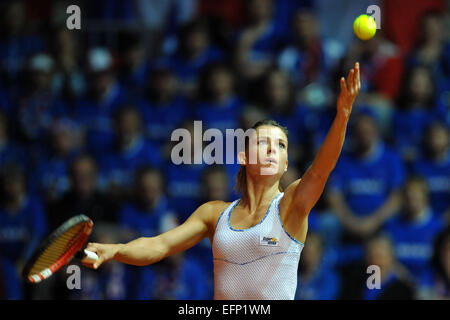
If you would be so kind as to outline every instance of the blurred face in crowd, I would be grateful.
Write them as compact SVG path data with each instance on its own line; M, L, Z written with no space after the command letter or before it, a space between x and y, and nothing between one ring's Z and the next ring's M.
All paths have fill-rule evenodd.
M425 140L426 146L433 157L445 156L448 150L450 145L450 141L449 130L443 125L433 124L429 129Z
M95 191L97 186L97 170L94 161L90 158L87 157L78 159L73 165L71 175L71 179L72 187L75 192L81 195L88 195Z
M184 40L184 44L186 51L187 57L194 57L201 53L208 47L209 43L209 38L207 32L207 30L200 26L199 27L193 28L186 36Z
M150 80L150 91L155 97L157 101L162 103L171 101L176 94L177 90L177 81L175 77L172 72L167 71L159 72L153 76Z
M259 108L251 106L247 106L242 113L240 121L241 123L241 127L245 130L249 129L250 128L256 123L261 120L268 118L268 116Z
M139 113L132 109L130 109L125 111L120 114L117 120L116 127L117 138L120 146L127 146L133 142L140 134L141 130L141 121Z
M424 211L428 206L428 193L426 185L424 181L418 180L409 180L405 185L403 195L404 208L406 216L410 219L414 220L421 216L426 212Z
M14 1L7 5L5 12L5 17L4 21L6 28L11 35L15 35L21 31L24 25L26 17L25 8L24 4L20 1Z
M213 97L219 98L227 96L232 93L233 89L233 79L232 75L230 71L224 68L218 68L213 71L210 75L208 81L209 91Z
M63 128L55 130L52 134L52 144L55 154L60 155L66 155L70 153L72 151L76 144L74 134L69 128Z
M249 0L248 3L248 10L250 19L252 22L257 24L263 22L271 17L273 8L272 6L273 6L272 0Z
M3 188L4 195L7 202L15 202L22 198L25 195L26 191L25 176L21 172L13 170L15 171L5 173L2 180Z
M445 28L443 24L442 18L438 15L436 14L432 14L425 17L423 18L421 30L426 41L434 41L438 42L442 41L445 37L445 31L444 33Z
M370 151L373 146L378 142L379 136L377 125L374 119L369 116L365 115L360 115L355 121L353 135L353 137L357 154L363 155Z
M37 71L32 71L30 76L31 80L32 90L34 92L40 92L49 90L52 82L52 72L41 71L35 70Z
M366 248L366 261L367 265L376 265L380 267L382 274L388 272L391 268L394 262L394 254L392 246L389 240L383 237L381 237L370 240Z
M97 72L91 75L92 79L92 83L91 83L94 95L98 98L102 98L107 92L114 82L114 77L112 71L105 71L101 72Z
M410 80L409 78L409 90L413 102L421 104L421 103L426 104L428 100L429 100L433 93L433 87L432 78L428 70L424 68L418 67L413 70Z
M205 176L204 180L204 184L203 188L204 188L206 195L207 200L219 200L228 201L228 178L227 174L223 171L218 170L210 172Z
M306 11L300 11L294 16L293 25L294 29L294 33L302 43L306 45L310 41L316 38L318 33L318 27L317 23L316 18L312 12Z
M126 66L127 66L129 70L133 70L140 65L143 60L145 56L146 51L144 47L141 43L138 43L129 48L126 52L124 57Z
M290 86L289 79L286 73L280 70L277 70L270 73L267 79L266 86L267 93L270 106L274 107L278 112L280 107L284 107L288 104L290 97Z
M143 174L138 178L137 185L137 190L139 198L143 204L150 207L158 200L161 195L163 191L163 181L162 177L160 173L156 171L150 171Z
M58 51L62 51L63 53L67 53L71 54L75 53L76 47L76 41L74 35L74 33L69 30L65 28L62 28L62 29L58 31L56 39L56 48Z

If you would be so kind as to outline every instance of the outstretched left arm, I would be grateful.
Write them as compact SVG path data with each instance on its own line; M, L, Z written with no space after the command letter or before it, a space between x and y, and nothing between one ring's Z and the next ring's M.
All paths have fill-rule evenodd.
M335 166L341 152L345 137L348 122L352 109L354 101L360 89L359 63L355 63L355 66L350 71L346 82L343 76L340 80L341 90L337 102L337 114L328 133L313 162L302 178L294 182L286 189L285 194L280 203L280 215L284 212L294 212L297 217L306 217L314 206L322 193L328 178Z

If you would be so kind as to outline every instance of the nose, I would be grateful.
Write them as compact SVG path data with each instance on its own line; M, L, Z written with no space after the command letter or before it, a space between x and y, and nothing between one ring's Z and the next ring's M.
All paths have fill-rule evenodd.
M270 141L270 143L268 143L267 154L275 154L276 156L277 150L277 146L275 141Z

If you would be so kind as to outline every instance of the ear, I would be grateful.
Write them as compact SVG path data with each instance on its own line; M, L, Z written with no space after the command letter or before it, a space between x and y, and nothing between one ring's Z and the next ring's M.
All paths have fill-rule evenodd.
M284 172L287 172L288 166L288 162L289 162L287 158L286 160L286 166Z
M240 151L242 152L238 152L237 156L238 160L238 163L241 165L246 165L246 156L244 151Z

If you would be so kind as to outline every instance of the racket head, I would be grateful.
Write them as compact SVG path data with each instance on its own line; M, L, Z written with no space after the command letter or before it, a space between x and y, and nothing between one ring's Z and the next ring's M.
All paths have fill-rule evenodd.
M65 222L49 235L46 239L42 241L26 264L23 270L22 275L25 280L31 283L38 283L48 278L65 265L68 264L77 252L82 249L88 237L92 231L93 221L88 217L84 215L78 215L71 218Z

